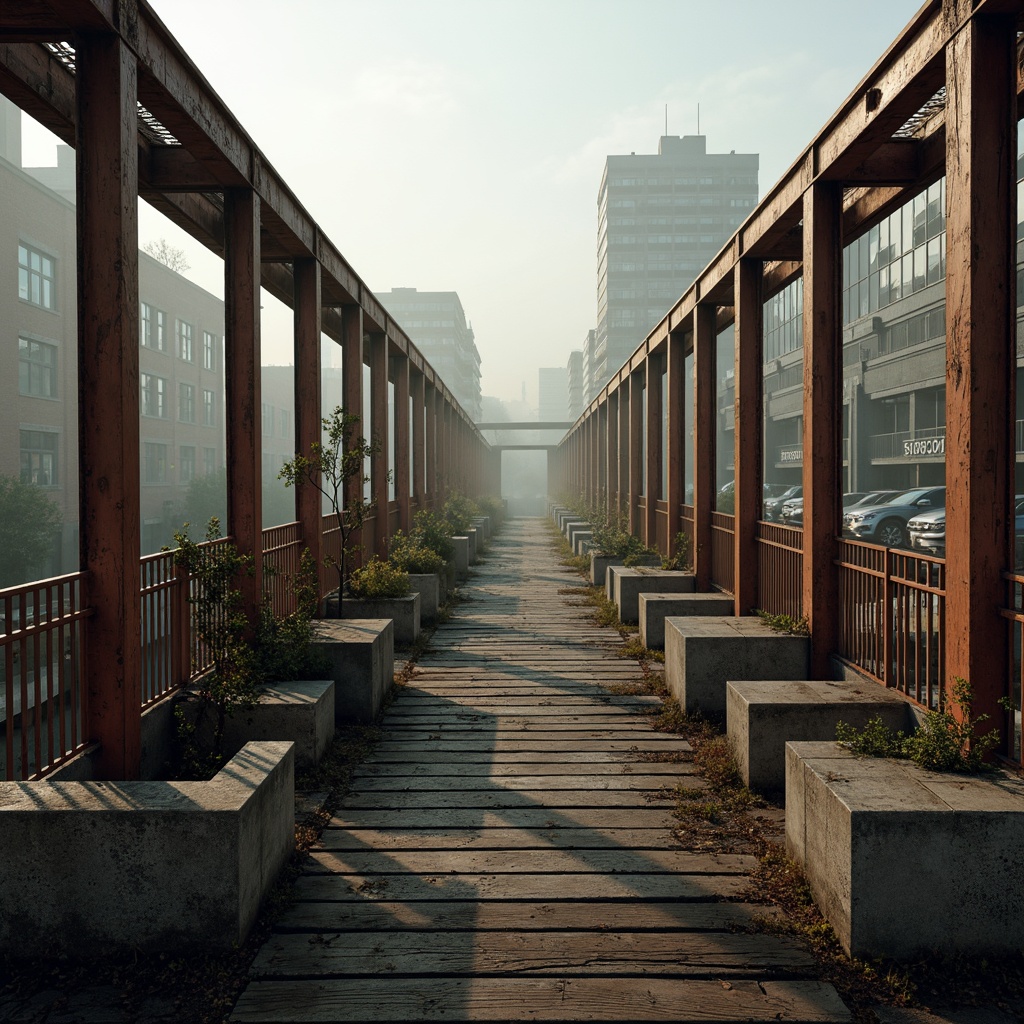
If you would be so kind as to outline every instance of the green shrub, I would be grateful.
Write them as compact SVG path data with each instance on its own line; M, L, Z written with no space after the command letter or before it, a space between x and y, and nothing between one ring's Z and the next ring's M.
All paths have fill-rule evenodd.
M500 498L493 496L483 496L476 501L481 515L490 516L492 520L492 529L496 527L504 514L504 503Z
M666 570L685 571L691 568L689 555L690 539L686 532L682 531L676 535L673 545L673 552L671 557L663 559L662 568Z
M410 583L408 573L396 566L373 556L364 566L353 571L349 578L349 591L354 598L364 600L381 600L405 597L410 591Z
M454 536L464 535L470 527L472 518L480 513L475 503L460 493L454 491L443 505L442 516L448 524L450 534Z
M438 514L432 511L424 509L417 512L414 517L414 523L411 537L416 544L424 546L435 552L446 562L450 562L454 555L454 545L451 538L452 534L447 522Z
M437 552L415 538L398 531L391 539L389 546L389 562L409 574L442 574L445 570L446 562Z

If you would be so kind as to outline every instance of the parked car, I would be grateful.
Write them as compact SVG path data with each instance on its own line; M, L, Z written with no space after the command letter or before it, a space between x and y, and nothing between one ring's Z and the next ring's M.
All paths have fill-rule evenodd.
M945 557L945 506L941 508L933 509L912 517L907 524L907 531L911 548L929 555L940 558Z
M763 518L769 521L778 521L781 514L782 507L788 500L797 498L802 495L802 486L797 485L789 488L782 494L776 497L766 499L763 504Z
M887 501L872 505L858 505L847 510L843 517L843 535L850 538L884 546L902 548L908 545L907 523L913 517L928 510L945 507L945 486L932 488L915 488L900 492Z
M802 526L804 501L803 496L787 500L782 507L780 515L781 522L787 525ZM876 500L883 500L894 495L896 491L880 492L848 492L842 496L842 507L844 512L849 508L867 499L872 499L872 503Z

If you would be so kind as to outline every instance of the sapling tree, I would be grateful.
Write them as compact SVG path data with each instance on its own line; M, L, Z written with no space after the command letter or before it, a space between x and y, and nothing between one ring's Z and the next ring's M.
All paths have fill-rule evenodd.
M361 549L352 541L375 508L375 502L365 499L364 486L370 479L365 471L366 459L380 451L380 442L376 439L368 440L358 432L359 417L338 406L322 420L324 437L323 441L312 443L308 454L296 453L295 457L282 466L279 476L289 486L308 482L324 496L336 521L340 536L340 555L325 555L325 563L334 567L338 575L338 617L342 611L342 596L352 556Z

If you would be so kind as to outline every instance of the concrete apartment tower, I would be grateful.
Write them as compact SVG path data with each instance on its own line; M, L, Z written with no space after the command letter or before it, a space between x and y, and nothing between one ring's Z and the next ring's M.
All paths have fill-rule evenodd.
M538 420L547 422L564 421L568 419L568 376L566 367L556 367L554 368L539 368L538 373Z
M705 135L662 137L656 155L607 156L598 196L597 281L597 325L593 361L589 369L593 391L597 392L630 355L747 216L758 200L758 154L708 154Z

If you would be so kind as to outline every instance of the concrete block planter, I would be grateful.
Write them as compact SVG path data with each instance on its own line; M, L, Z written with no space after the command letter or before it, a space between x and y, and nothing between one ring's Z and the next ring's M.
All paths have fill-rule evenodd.
M1017 954L1024 945L1024 881L1018 855L1024 836L1024 779L1003 773L977 776L930 772L904 761L857 757L831 743L788 743L786 750L786 851L803 869L817 903L848 953L860 957L884 956L902 959L937 953L947 955Z
M574 555L579 556L589 553L593 534L593 530L577 530L573 532L572 550Z
M471 527L465 532L469 542L469 565L475 565L482 553L482 546L478 532L475 528Z
M726 711L726 682L730 680L769 679L807 679L810 638L775 632L757 617L670 617L665 620L665 675L667 687L688 713L699 712L710 718L723 719Z
M488 547L493 535L490 517L486 516L480 516L471 518L471 525L477 529L478 535L482 535L484 548Z
M592 533L592 524L585 521L571 522L566 526L565 533L566 538L571 548L574 547L576 535L585 532Z
M393 684L394 670L394 625L391 619L317 620L315 647L329 658L328 676L335 681L335 723L340 726L373 723L380 711L385 697Z
M591 562L590 579L591 585L607 588L607 571L609 567L614 565L619 566L623 564L623 557L608 555L595 550L590 550Z
M470 562L470 542L468 536L452 536L453 548L453 563L456 579L464 579L468 578Z
M663 650L665 633L664 622L667 617L689 616L693 615L722 617L733 614L734 600L729 594L716 593L688 593L676 594L654 593L640 593L638 600L638 617L641 641L647 648Z
M913 727L911 705L898 694L877 684L861 682L756 680L727 682L726 717L728 741L746 786L762 792L781 792L785 785L785 746L788 741L834 741L839 720L862 729L870 718L879 716L890 729L908 731Z
M294 848L294 757L292 744L284 742L249 743L208 782L0 782L0 855L5 869L0 875L0 950L22 956L120 951L227 950L245 941L262 900Z
M391 619L394 623L394 639L396 643L411 644L418 638L421 626L420 597L416 591L404 597L373 600L354 599L346 597L342 605L342 619Z
M620 620L624 623L637 623L639 616L639 594L644 593L693 593L695 589L695 577L692 573L641 567L623 567L614 566L609 568L609 577L612 582L613 592L612 598L618 610Z
M420 614L421 622L432 623L437 621L440 606L443 602L442 595L442 580L438 574L410 574L409 577L411 590L420 596Z

